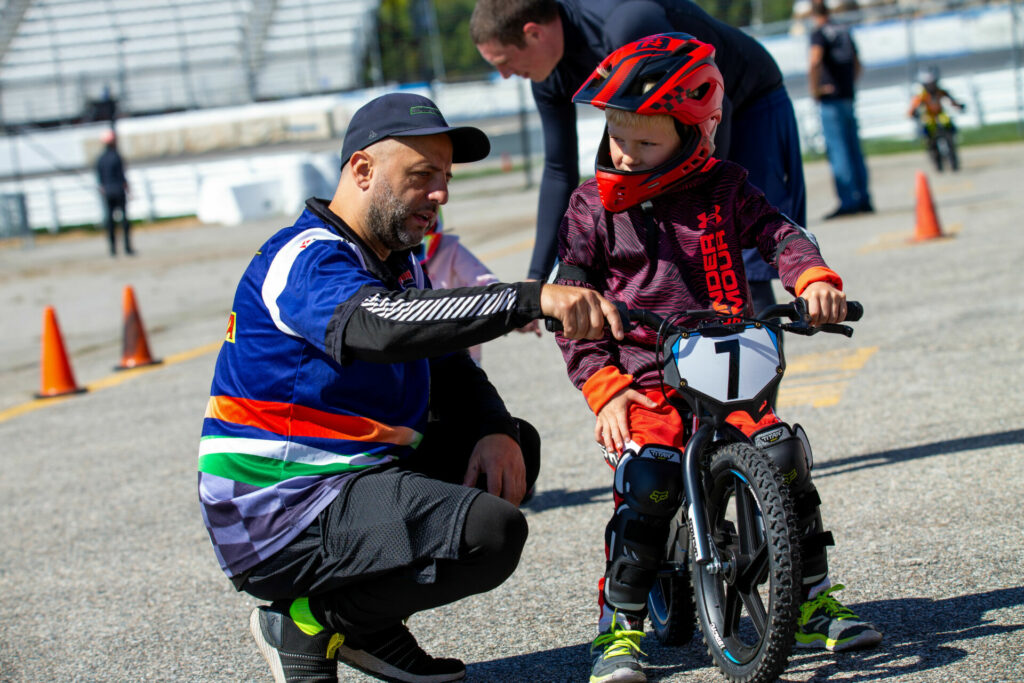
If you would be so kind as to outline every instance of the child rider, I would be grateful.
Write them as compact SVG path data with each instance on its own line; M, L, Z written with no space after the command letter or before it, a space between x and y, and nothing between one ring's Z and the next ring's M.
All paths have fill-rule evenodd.
M747 173L741 166L711 157L716 126L721 119L723 84L711 46L682 33L655 35L627 45L610 54L579 90L572 101L604 109L608 126L598 152L596 176L575 190L559 232L560 281L592 287L611 300L673 318L681 311L712 307L728 315L749 312L749 295L741 249L755 246L779 270L785 289L807 300L812 324L843 321L847 309L840 277L827 267L809 234L769 204L761 191L746 182ZM680 465L644 456L646 443L682 448L686 429L677 412L664 400L658 379L654 332L637 327L620 342L611 339L573 341L557 335L570 376L597 415L595 437L616 473L614 493L615 511L606 528L606 573L599 583L600 631L591 648L594 659L590 683L646 681L638 656L648 594L656 578L656 565L680 500L667 500L642 514L621 504L627 472L645 469L655 477L680 477ZM829 582L826 549L833 539L820 520L818 495L807 472L792 484L800 526L804 602L796 645L836 651L878 644L882 634L841 605L830 593L843 587ZM800 437L769 410L757 423L745 413L736 413L728 419L757 445L759 432L783 430L784 441ZM631 458L641 467L623 468Z

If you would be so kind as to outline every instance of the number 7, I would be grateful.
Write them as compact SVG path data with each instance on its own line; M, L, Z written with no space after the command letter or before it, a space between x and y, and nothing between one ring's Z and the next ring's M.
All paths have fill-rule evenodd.
M729 353L729 360L727 398L729 400L736 398L738 395L739 371L739 358L740 346L738 338L729 340L721 341L715 343L715 350L716 354Z

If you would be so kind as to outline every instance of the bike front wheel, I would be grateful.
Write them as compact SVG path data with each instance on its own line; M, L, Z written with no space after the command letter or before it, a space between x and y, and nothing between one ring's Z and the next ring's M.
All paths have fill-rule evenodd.
M696 609L707 650L727 679L737 683L755 683L773 681L785 670L793 645L799 610L801 583L797 523L788 489L777 468L761 451L747 444L735 443L721 447L712 454L705 484L706 512L715 550L723 565L720 571L713 574L709 565L700 565L691 559L691 573Z
M682 645L688 643L692 638L695 628L693 593L688 572L687 560L689 543L687 528L681 517L677 515L673 520L666 548L666 557L647 599L648 617L655 635L662 644L669 645Z

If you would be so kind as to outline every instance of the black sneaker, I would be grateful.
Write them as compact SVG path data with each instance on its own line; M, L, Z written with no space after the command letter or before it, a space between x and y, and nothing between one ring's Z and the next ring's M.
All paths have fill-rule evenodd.
M334 651L343 639L341 635L324 631L314 636L307 635L299 629L289 615L264 605L253 610L250 617L250 629L260 651L271 668L275 683L337 683L337 662L333 659Z
M860 207L846 207L840 206L830 213L824 216L823 220L827 221L842 217L853 215L861 212Z
M403 622L382 631L362 636L367 642L356 642L347 637L337 649L336 654L337 659L350 666L382 680L407 683L439 683L464 679L466 666L460 660L448 658L433 658L420 648L415 639Z

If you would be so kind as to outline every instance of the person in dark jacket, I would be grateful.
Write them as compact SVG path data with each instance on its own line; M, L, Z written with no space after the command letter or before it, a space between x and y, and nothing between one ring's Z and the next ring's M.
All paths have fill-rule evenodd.
M769 201L798 225L806 225L806 193L795 113L776 62L761 44L738 29L716 20L690 0L477 0L471 21L471 37L483 57L505 77L516 75L529 79L543 127L545 158L538 208L536 239L528 277L541 280L547 276L556 258L558 228L571 194L579 182L578 143L573 95L605 56L621 46L646 36L671 31L682 31L714 46L725 81L724 116L715 139L718 157L736 162L748 169L751 182L765 193ZM770 280L779 276L755 249L743 251L756 311L774 301Z
M856 47L848 29L831 21L829 10L823 0L812 3L812 14L815 26L810 36L809 67L809 87L811 96L819 103L823 135L840 205L824 218L828 220L848 215L874 212L869 189L869 178L859 138L859 127L854 107L855 83L862 70Z
M125 174L123 160L117 148L116 134L113 129L107 129L100 137L106 148L96 162L97 179L105 210L105 226L108 234L110 253L113 257L117 254L115 220L121 224L122 229L124 250L127 255L134 255L130 238L131 225L127 215L126 205L129 188Z
M465 350L545 315L558 318L570 337L600 338L607 323L619 339L624 334L616 309L599 294L584 289L529 282L434 290L413 253L447 201L452 164L480 160L491 147L482 130L449 126L432 101L417 95L396 92L371 100L353 115L343 140L341 178L332 200L311 198L295 224L277 231L253 256L236 291L226 337L217 360L199 448L199 499L217 560L236 588L270 604L252 610L249 629L278 682L337 681L338 661L389 681L442 681L461 680L466 669L459 659L430 657L419 646L404 622L410 615L496 588L515 571L527 534L526 519L517 508L539 473L540 437L531 425L510 415L497 391Z

